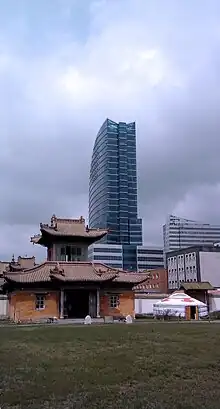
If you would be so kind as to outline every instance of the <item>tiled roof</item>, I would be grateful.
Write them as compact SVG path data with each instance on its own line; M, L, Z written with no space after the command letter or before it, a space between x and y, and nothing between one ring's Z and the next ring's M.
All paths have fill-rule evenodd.
M35 262L35 258L34 256L30 257L23 257L19 256L17 262L18 266L23 269L33 268L36 264Z
M3 285L5 281L4 276L4 271L8 268L9 264L9 262L0 261L0 291L1 289L1 288Z
M146 281L147 276L145 274L139 273L132 273L120 272L116 279L113 281L118 282L124 283L122 282L128 282L128 275L129 277L129 282L136 284L141 282Z
M55 279L68 282L73 281L77 282L82 281L98 282L111 281L122 283L128 283L135 284L140 282L146 280L146 276L143 274L138 274L122 272L116 269L110 268L102 263L82 262L53 262L47 261L31 269L20 272L5 272L4 276L7 281L11 281L19 283L30 283L49 282Z
M40 226L41 234L36 235L31 238L31 242L35 243L39 243L44 233L54 236L64 236L68 237L72 236L75 237L96 238L100 238L107 234L107 229L92 229L88 228L85 224L85 220L82 216L80 219L75 219L57 218L54 214L51 219L51 225L41 223Z
M162 299L168 297L168 294L166 294L155 292L151 292L153 293L135 293L135 298L138 299Z
M180 287L181 288L185 289L186 291L189 290L213 290L213 286L208 282L192 282L188 283L182 283Z
M145 274L145 280L135 286L135 290L144 290L148 289L148 286L152 275L152 271L150 270L146 270L141 274Z

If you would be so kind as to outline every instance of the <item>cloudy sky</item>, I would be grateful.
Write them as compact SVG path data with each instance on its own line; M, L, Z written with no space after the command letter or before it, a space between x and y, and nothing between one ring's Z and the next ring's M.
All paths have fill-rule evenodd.
M205 221L220 223L220 42L220 0L81 0L0 0L0 184L1 192L0 215L0 259L10 259L12 255L37 255L38 259L44 257L45 252L29 243L30 235L38 232L40 222L48 222L52 214L76 217L88 214L88 183L89 165L94 141L97 131L107 116L116 121L136 121L139 180L139 200L140 214L144 220L145 242L151 244L160 244L162 240L161 227L169 213Z

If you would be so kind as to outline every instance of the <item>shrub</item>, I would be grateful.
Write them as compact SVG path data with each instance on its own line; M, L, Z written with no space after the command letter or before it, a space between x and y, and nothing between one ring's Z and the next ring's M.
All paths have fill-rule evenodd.
M153 313L148 313L150 314L136 314L135 317L137 319L154 319L154 317Z
M220 320L220 311L214 311L209 313L209 318L215 320Z

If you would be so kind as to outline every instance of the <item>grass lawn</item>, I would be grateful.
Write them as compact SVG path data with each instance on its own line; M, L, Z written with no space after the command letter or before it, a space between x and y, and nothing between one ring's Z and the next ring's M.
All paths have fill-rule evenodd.
M137 408L154 409L220 409L220 393L219 378L220 370L220 324L198 324L149 323L130 325L120 324L101 326L66 327L62 326L0 328L0 409L34 408L38 409L47 408L56 409L60 408L115 409L133 409Z

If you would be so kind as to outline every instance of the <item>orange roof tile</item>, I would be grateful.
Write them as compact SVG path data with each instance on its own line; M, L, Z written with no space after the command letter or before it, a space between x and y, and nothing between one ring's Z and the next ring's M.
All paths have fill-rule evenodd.
M53 262L47 261L43 263L23 272L10 272L6 271L4 274L6 281L11 281L19 283L30 283L49 282L55 279L68 282L70 281L74 282L85 281L96 282L113 281L119 283L127 283L136 284L146 280L146 276L142 274L129 273L123 272L100 263L84 262Z
M51 225L40 223L41 234L36 235L31 238L31 242L36 243L36 244L40 242L42 238L42 234L48 234L54 236L62 236L71 237L69 236L78 237L83 237L93 239L98 239L106 235L108 231L105 229L91 229L85 226L85 220L82 216L78 219L57 218L54 214L51 219Z

